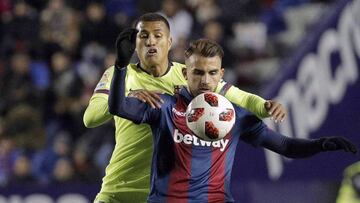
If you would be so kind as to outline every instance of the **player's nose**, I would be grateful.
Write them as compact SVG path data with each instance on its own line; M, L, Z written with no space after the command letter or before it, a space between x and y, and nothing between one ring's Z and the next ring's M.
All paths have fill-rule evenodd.
M150 35L146 41L146 46L154 46L156 41L154 36Z

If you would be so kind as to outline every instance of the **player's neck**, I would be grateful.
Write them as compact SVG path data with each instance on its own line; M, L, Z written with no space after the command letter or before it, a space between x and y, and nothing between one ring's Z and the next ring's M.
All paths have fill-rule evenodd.
M158 65L152 65L146 66L142 64L140 64L143 70L152 75L155 77L160 77L164 75L167 71L169 67L169 62L167 59L166 62L163 63Z

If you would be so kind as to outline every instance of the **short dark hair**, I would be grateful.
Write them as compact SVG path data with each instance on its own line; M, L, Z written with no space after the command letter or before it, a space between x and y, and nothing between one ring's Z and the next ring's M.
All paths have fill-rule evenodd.
M134 24L135 28L137 26L139 22L147 22L160 21L164 22L167 27L169 30L170 32L170 26L168 21L165 17L158 13L147 13L145 14L144 14L137 19Z
M199 39L191 42L189 47L186 49L185 53L185 57L186 59L190 58L190 56L194 54L198 54L204 57L213 57L218 56L221 58L223 58L224 54L224 52L221 46L216 42L212 40L208 39Z

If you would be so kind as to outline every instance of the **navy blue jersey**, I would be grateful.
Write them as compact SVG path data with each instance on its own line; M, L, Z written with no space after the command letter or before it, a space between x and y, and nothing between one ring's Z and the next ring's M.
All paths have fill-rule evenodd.
M172 203L183 202L234 202L233 198L230 191L230 184L231 174L237 143L241 140L251 144L255 146L259 145L281 154L288 155L295 157L303 157L312 155L320 151L317 141L309 140L295 141L268 129L264 123L254 115L244 109L233 104L236 115L236 120L233 128L229 134L220 140L211 142L202 140L192 134L186 124L186 118L185 114L187 106L193 98L186 88L182 88L179 93L173 96L162 94L161 97L165 102L160 109L151 108L149 105L135 98L125 97L125 87L124 80L126 73L126 68L114 74L113 83L110 91L109 104L109 112L130 120L136 123L146 123L150 124L152 130L154 143L151 172L151 187L148 202L168 202ZM116 83L114 81L123 81Z

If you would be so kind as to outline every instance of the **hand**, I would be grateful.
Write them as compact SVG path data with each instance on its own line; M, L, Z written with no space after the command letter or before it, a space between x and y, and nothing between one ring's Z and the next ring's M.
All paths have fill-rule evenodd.
M121 68L126 67L129 63L132 56L135 50L135 49L137 30L133 28L125 28L118 36L116 42L116 47L117 57L115 63L115 67L117 68Z
M350 152L354 154L358 153L357 152L357 147L352 143L348 140L342 137L324 137L319 139L323 151L328 151L343 150L346 152Z
M275 121L276 124L279 120L279 122L283 122L283 121L286 116L286 111L284 107L279 103L275 101L269 100L267 101L266 101L264 105L267 112L271 117L270 119Z
M142 101L149 104L152 108L161 108L161 104L164 103L164 102L158 94L162 92L156 91L151 91L140 89L138 90L130 90L129 97L133 97L137 98Z

